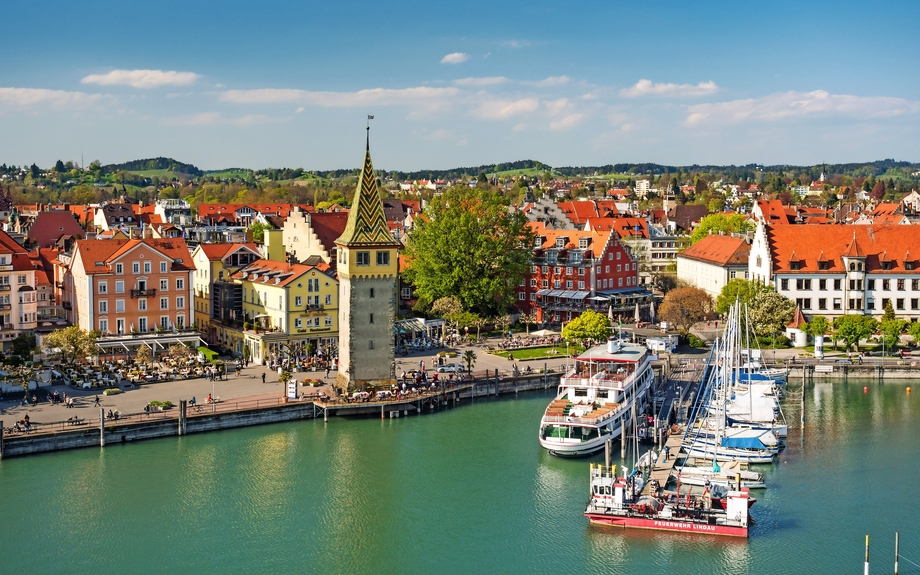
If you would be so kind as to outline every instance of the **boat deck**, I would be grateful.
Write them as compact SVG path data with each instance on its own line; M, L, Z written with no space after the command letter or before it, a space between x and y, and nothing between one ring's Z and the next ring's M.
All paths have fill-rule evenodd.
M677 433L673 432L669 435L665 444L669 452L669 457L664 462L660 456L656 461L649 475L649 480L643 490L643 495L649 495L649 486L652 480L656 480L662 488L667 485L680 452L682 441L683 429L681 428Z

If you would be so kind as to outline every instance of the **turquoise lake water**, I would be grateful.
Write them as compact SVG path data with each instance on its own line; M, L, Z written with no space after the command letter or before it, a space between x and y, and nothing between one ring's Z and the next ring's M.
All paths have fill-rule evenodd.
M0 573L84 574L115 573L520 573L729 574L862 573L865 534L872 535L872 573L892 573L894 532L900 530L902 556L920 564L918 498L920 399L905 394L906 383L868 384L811 384L806 390L806 427L804 441L799 431L797 401L785 406L792 424L787 448L774 466L759 466L769 483L751 512L757 522L748 541L590 526L582 515L588 494L588 460L563 460L548 455L537 445L537 423L551 395L533 394L472 404L437 414L395 419L307 421L12 459L0 462L3 528ZM920 569L902 560L901 573L920 573Z

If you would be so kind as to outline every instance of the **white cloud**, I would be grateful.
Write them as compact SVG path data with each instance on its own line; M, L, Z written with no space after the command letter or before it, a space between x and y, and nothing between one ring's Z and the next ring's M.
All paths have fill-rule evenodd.
M569 102L567 98L560 98L560 99L548 101L544 101L543 104L546 108L548 113L552 116L558 115L565 111L569 106Z
M459 86L472 86L476 87L487 86L502 84L508 81L508 78L501 76L495 77L480 77L478 78L474 77L458 79L453 81L453 84Z
M285 118L271 117L263 115L248 115L232 118L223 117L219 112L207 112L193 115L170 118L163 120L164 125L180 126L178 125L191 126L216 125L237 125L241 126L256 125L285 122L290 118Z
M295 113L301 113L306 109L302 106L295 108Z
M834 95L822 90L804 93L793 91L773 94L760 98L736 100L727 102L700 104L689 106L686 124L691 125L706 123L737 123L745 121L767 121L820 116L847 116L860 119L869 118L882 118L920 112L920 102L890 97L862 97L850 95Z
M298 103L315 105L323 107L359 107L371 105L400 105L415 104L438 105L457 94L459 90L453 87L441 88L422 87L400 89L385 89L381 88L367 89L354 92L323 92L294 89L271 89L231 90L221 93L219 97L221 101L243 104Z
M661 83L655 83L647 79L642 79L630 88L621 90L620 95L626 97L638 97L651 95L675 97L690 97L707 95L715 93L720 89L713 81L701 82L697 85L685 84Z
M522 82L522 84L539 87L553 87L567 85L571 79L567 76L563 75L564 76L548 77L542 80L529 82Z
M80 82L86 84L111 85L127 85L137 88L153 88L166 85L187 85L195 82L201 76L195 73L186 72L155 70L114 70L106 74L87 75Z
M445 64L458 64L464 62L469 59L469 55L465 53L459 52L448 54L441 59L440 63Z
M46 104L56 108L63 108L84 107L98 103L105 99L111 99L106 95L67 91L42 89L22 88L0 88L0 103L21 107L29 107L37 105Z
M566 116L559 120L550 122L550 130L563 130L571 128L579 124L584 119L584 114L577 113Z
M516 125L512 128L512 131L517 132L523 131L527 129L529 126L525 123L521 123Z
M535 112L539 107L539 101L535 98L524 98L516 100L507 100L497 99L484 101L475 109L470 113L474 116L483 119L505 119L521 113Z
M444 140L450 137L455 132L452 130L442 129L438 129L427 136L427 140L437 141Z
M527 41L513 40L507 40L509 41L502 42L501 46L506 47L513 48L515 49L520 48L527 47L531 45L531 43Z

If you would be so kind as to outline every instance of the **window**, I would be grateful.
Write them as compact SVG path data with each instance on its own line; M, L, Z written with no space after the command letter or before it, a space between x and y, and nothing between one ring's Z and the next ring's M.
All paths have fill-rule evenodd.
M818 309L821 310L826 310L827 308L827 299L825 298L819 298L818 301Z
M144 265L144 273L147 274L151 273L152 267L151 262L145 260Z
M373 299L374 297L375 299L375 288L370 288L369 291L369 297Z
M168 266L167 262L161 260L160 265L160 273L167 273L168 271L167 266Z
M850 280L849 285L850 290L854 290L861 291L863 288L863 280L859 279L860 280Z
M372 313L370 314L369 315L369 323L372 324L374 323L374 314Z
M184 278L177 278L176 281L176 290L181 291L185 289L184 282Z
M887 262L882 262L882 270L888 271L892 269L892 263L889 261L885 261Z
M356 254L356 266L370 266L370 251L357 251Z
M300 318L295 318L294 321L294 327L297 328L301 328L303 324L302 319Z
M606 265L604 271L604 273L609 274L610 272L610 266L608 265Z
M279 295L278 298L278 309L283 309L283 295Z
M117 299L116 301L115 299L116 307L116 313L123 313L125 310L125 300L123 299Z
M169 308L168 302L168 298L164 297L160 297L160 309L163 310L168 310Z
M825 279L819 279L818 282L818 289L824 292L827 288L827 280Z
M295 296L295 307L300 307L302 304L302 296Z
M24 275L18 275L17 278L17 283L20 285L24 285L26 282L26 276Z
M621 287L623 286L623 278L618 278L618 286Z
M116 263L115 266L115 272L118 276L123 274L123 264L121 263Z
M145 299L139 299L138 302L138 310L141 311L146 311L147 309L147 300Z
M914 291L920 291L920 280L916 279L912 279L911 282L911 289Z
M147 318L145 317L140 317L142 318L138 318L138 328L140 332L145 333L147 332Z
M920 299L916 298L911 298L910 303L911 301L911 310L916 310L920 309Z
M583 276L585 275L585 268L581 267L579 267L578 270L578 275Z
M866 309L869 310L873 310L875 309L875 305L874 298L867 298L866 301Z
M578 284L578 289L580 290L584 290L585 288L585 282L583 281L579 281Z
M825 261L819 261L818 264L818 269L823 271L829 269L829 263Z
M896 300L896 304L895 308L898 310L904 310L904 298L899 298L897 299Z
M106 319L100 319L99 322L99 331L104 334L108 332L108 320Z
M561 274L562 272L562 268L557 266L558 267L554 267L554 274Z
M534 288L537 287L537 281L535 278L531 278L530 281L530 287Z
M541 286L542 288L547 289L549 286L549 282L547 279L543 279L541 282Z
M165 330L169 328L169 316L161 316L160 321L160 327Z
M867 289L871 291L876 289L875 288L875 280L873 279L870 279L866 280L867 285Z
M840 279L834 279L834 291L838 291L841 290L842 280Z
M882 308L883 310L886 308L890 305L890 299L888 298L883 298L882 301Z
M168 291L168 279L160 279L159 284L159 289L162 291Z
M185 298L180 296L176 298L176 309L185 309Z
M790 270L796 271L801 269L801 263L797 261L792 261L794 262L790 262Z
M331 294L326 294L325 297L325 305L332 305L333 301L332 302L333 295Z
M811 290L811 279L804 279L798 278L800 279L796 279L796 289L802 291L807 291Z
M531 293L530 296L530 301L536 301L537 299L537 294L535 293Z
M896 282L897 287L897 291L905 291L905 283L906 283L904 279L897 279Z
M99 313L102 314L107 313L108 309L107 302L107 300L100 300L99 303Z
M841 310L841 298L833 298L833 309L836 310Z
M784 278L780 280L781 290L786 291L788 291L789 280Z
M523 301L526 300L526 293L524 292L518 292L519 300Z
M330 327L333 325L333 321L332 316L324 316L324 324L326 327Z
M617 270L616 270L618 273L622 271L622 264L617 264Z
M890 291L890 280L888 279L883 279L882 282L882 290L885 291Z
M388 266L390 263L390 251L377 251L376 254L377 266Z
M811 309L811 299L809 298L797 298L796 300L796 304L803 309Z
M559 290L557 289L561 289L561 280L554 280L553 283L553 288Z
M139 262L132 262L132 273L136 275L140 273L140 266Z
M573 274L573 268L571 267L566 267L566 274L569 275Z
M851 298L849 301L849 309L854 310L861 310L862 308L862 299L860 298Z

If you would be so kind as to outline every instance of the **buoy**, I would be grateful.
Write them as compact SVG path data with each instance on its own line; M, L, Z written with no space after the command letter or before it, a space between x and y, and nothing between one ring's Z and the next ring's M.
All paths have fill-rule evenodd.
M906 389L906 391L909 395L911 392L911 387L908 386Z
M866 387L865 385L863 389L864 393L867 393L868 389L867 385Z

